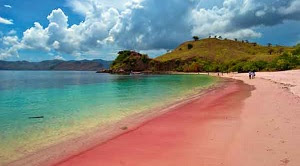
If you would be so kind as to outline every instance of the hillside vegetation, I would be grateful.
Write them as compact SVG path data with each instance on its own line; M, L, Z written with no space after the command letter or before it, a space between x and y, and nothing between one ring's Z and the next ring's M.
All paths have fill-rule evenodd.
M116 73L128 73L132 71L143 71L148 70L149 66L149 63L151 60L147 55L138 53L134 51L125 50L123 51L118 52L118 56L112 64L110 68L111 72Z
M206 39L195 41L189 41L182 44L171 52L161 56L157 57L156 60L164 62L169 60L178 59L185 60L196 57L214 61L219 62L225 62L233 60L240 60L245 59L250 60L264 60L268 61L281 54L286 51L290 51L293 49L289 47L277 46L262 46L255 43L248 43L240 41L227 40L223 40L212 38Z
M262 46L255 43L250 43L247 41L242 41L223 39L210 38L208 39L198 40L185 42L172 51L154 59L149 59L148 56L144 55L143 66L143 70L154 71L152 72L161 71L208 72L237 72L260 71L264 70L265 71L286 70L300 67L300 46L291 47L277 46L273 46L270 44L267 46ZM114 70L118 69L115 66L131 66L130 70L135 71L135 66L141 66L136 63L137 62L141 64L140 60L136 62L134 56L126 56L121 52L115 62L114 69ZM127 60L121 62L119 61L120 57L127 57ZM127 68L121 67L122 69L127 70ZM140 67L137 71L141 71Z

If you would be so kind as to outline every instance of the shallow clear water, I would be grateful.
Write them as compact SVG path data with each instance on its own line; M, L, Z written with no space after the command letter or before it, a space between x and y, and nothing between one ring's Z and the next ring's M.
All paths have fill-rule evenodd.
M0 71L0 161L7 161L15 159L44 146L56 143L63 138L70 138L73 136L79 135L88 129L110 123L113 123L132 114L163 106L181 99L185 96L199 91L198 88L203 88L213 84L216 80L212 77L197 75L156 75L130 76L120 75L98 74L94 72L77 72L33 71ZM28 119L33 116L44 116L44 119Z

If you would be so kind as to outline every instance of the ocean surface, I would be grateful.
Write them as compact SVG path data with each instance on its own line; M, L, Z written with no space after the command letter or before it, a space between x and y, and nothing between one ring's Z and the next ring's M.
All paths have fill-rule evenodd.
M98 74L94 72L37 71L0 71L0 165L9 161L17 159L25 155L68 138L76 137L88 130L102 125L113 124L122 119L134 114L165 106L180 100L189 95L199 92L201 89L206 88L216 82L216 78L200 75L146 75L134 76L120 75ZM42 116L45 118L37 119L29 119L38 116Z

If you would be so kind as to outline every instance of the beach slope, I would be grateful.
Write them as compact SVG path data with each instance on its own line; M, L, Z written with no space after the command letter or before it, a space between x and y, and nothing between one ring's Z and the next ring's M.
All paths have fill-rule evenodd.
M219 165L224 164L225 160L224 156L226 155L235 137L241 123L240 118L241 109L243 108L243 100L250 96L251 90L254 88L243 83L240 81L229 80L226 87L219 88L210 92L204 96L178 107L163 115L148 122L137 128L107 142L82 153L72 156L72 157L57 164L62 166L71 165L87 165L91 166L102 165L112 166L117 165L146 166L187 165Z

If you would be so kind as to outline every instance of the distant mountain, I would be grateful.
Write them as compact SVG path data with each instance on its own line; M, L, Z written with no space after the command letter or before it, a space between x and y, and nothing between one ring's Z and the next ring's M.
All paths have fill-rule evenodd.
M49 60L38 62L18 61L0 61L0 70L59 70L80 71L97 71L105 69L108 69L111 63L111 61L107 61L99 59L94 59L96 60L83 60L77 61L73 60L69 61L57 60Z

